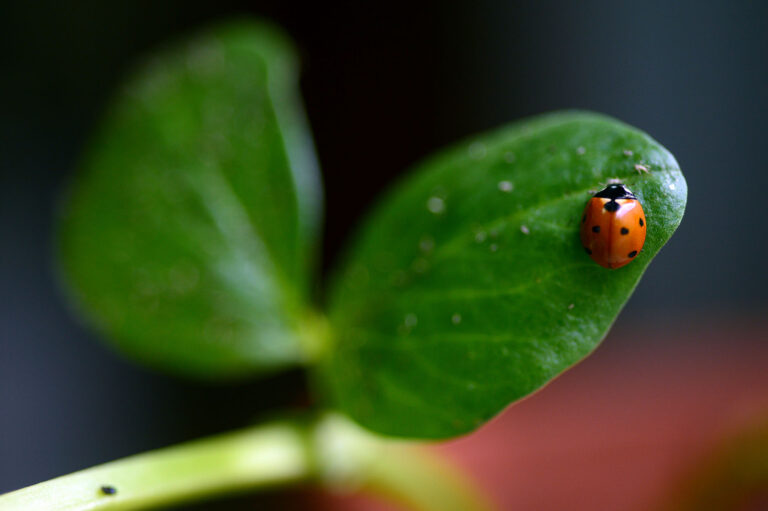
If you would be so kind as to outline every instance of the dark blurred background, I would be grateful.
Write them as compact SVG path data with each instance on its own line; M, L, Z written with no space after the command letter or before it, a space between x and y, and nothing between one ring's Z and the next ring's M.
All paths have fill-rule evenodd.
M689 206L681 228L651 266L616 326L630 332L649 324L670 324L681 330L721 318L759 318L768 304L768 230L764 204L768 180L765 160L768 105L768 3L723 1L569 2L390 2L194 1L72 2L15 0L0 4L0 493L107 460L237 426L285 402L300 407L305 398L303 377L298 371L240 387L211 387L153 374L125 362L103 347L68 311L55 282L51 236L58 197L108 98L132 62L159 43L215 20L243 14L267 16L285 27L297 41L303 60L302 88L324 175L327 219L324 253L326 271L358 219L380 192L418 159L465 136L526 116L560 108L582 108L608 113L648 132L676 154L689 183ZM614 335L608 342L626 342Z

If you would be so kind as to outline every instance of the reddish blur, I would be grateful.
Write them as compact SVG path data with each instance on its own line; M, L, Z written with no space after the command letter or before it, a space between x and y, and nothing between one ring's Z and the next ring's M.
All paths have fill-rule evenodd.
M593 355L530 398L520 402L474 434L435 447L472 474L501 510L600 510L633 511L675 508L681 494L696 487L695 476L721 452L728 441L768 417L768 324L758 319L713 323L704 318L686 318L674 324L615 331ZM397 508L360 498L319 497L320 503L307 508L378 511ZM761 458L759 495L745 495L731 506L717 509L766 509L768 457Z

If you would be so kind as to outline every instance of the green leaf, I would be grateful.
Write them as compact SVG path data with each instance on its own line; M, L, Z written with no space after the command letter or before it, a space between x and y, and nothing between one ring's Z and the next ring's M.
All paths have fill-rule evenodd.
M536 117L467 141L417 166L410 176L390 193L368 219L330 293L330 321L336 340L324 363L324 376L339 407L368 428L390 435L432 438L448 437L473 430L512 402L526 396L590 353L601 341L649 263L680 223L686 202L687 185L673 156L649 136L615 120L594 114L570 112ZM587 256L579 242L579 225L585 203L611 178L619 178L635 192L646 211L648 232L644 250L631 264L613 271L600 267ZM644 164L652 172L643 175L634 168Z
M80 174L73 184L61 218L60 249L63 272L78 303L90 320L125 352L150 365L186 374L210 377L238 376L300 362L308 355L297 332L305 311L311 275L310 261L321 216L321 190L311 141L297 96L297 64L287 37L270 25L257 22L228 23L160 51L136 71L116 99L86 154Z

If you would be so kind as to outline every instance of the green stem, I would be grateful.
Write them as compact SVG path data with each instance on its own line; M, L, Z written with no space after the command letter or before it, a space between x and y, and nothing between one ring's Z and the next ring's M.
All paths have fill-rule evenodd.
M493 508L490 504L469 481L465 475L419 443L386 439L369 433L339 416L329 415L316 426L315 434L318 457L322 469L321 474L326 486L337 491L362 491L372 493L416 511L483 511Z
M220 493L289 483L306 478L310 471L305 434L296 426L284 423L267 425L134 456L77 472L10 493L0 497L0 511L106 510L140 509L184 501ZM101 489L104 485L117 490L113 495L105 494Z
M134 456L81 471L0 496L0 511L36 511L137 510L211 497L216 495L300 482L321 482L331 489L352 491L365 490L380 494L419 511L483 510L488 507L470 485L439 459L412 444L388 440L372 435L336 416L329 415L312 424L273 423Z
M362 490L378 495L417 511L480 511L493 509L491 504L470 484L465 475L456 470L442 459L424 450L417 456L402 450L400 456L382 457L380 463L371 468Z

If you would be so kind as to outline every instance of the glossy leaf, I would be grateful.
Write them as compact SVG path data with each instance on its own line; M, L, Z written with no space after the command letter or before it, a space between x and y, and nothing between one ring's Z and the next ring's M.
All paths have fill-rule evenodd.
M321 214L320 186L311 142L297 97L297 63L287 38L269 24L242 23L226 24L160 52L137 71L118 96L86 154L84 164L71 189L61 218L60 245L64 275L84 313L122 350L151 365L182 373L211 377L237 376L301 361L306 355L297 332L308 295L312 250Z
M687 185L672 155L644 133L604 116L578 112L543 115L469 140L421 164L385 198L364 225L330 294L330 318L336 341L322 370L338 406L365 426L385 434L432 438L448 437L473 430L514 401L528 395L594 350L631 294L644 270L681 221L686 201ZM648 232L644 250L631 264L616 270L603 269L590 259L579 242L579 225L586 200L611 178L619 178L635 192L646 211ZM635 165L645 165L651 173L640 173Z

